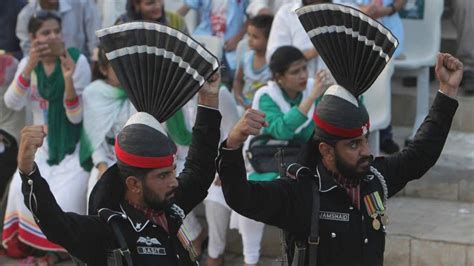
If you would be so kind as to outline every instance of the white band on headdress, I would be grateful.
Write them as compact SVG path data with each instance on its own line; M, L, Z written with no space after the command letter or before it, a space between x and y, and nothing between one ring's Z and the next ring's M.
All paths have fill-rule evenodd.
M324 95L332 95L343 99L351 103L357 107L359 107L359 104L356 98L346 89L341 86L336 84L329 87L326 91Z
M151 115L145 112L138 112L136 113L130 117L124 126L125 127L129 125L136 124L142 124L150 127L156 130L157 130L166 136L167 136L167 133L163 126Z

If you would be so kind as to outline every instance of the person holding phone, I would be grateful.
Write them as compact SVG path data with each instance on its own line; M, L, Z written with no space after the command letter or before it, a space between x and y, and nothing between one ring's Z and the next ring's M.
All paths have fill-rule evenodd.
M46 125L48 132L46 144L37 151L35 157L38 164L54 195L63 209L70 211L84 214L86 210L86 192L89 173L83 169L87 165L80 165L78 144L81 132L83 115L81 95L84 88L90 83L91 77L90 69L86 57L75 48L65 49L61 29L61 19L53 13L41 11L31 18L28 24L28 30L32 46L27 56L21 60L14 79L4 96L4 100L7 107L14 110L21 110L27 105L31 107L33 115L33 125ZM21 194L21 181L18 171L13 178L8 198L3 235L3 244L6 248L8 255L16 257L27 257L27 260L36 260L28 257L32 254L39 254L35 250L46 252L64 252L63 248L49 241L34 222L33 216L24 204ZM60 258L56 253L46 253L47 255L41 258L43 262L52 263Z
M28 54L30 49L33 45L29 36L28 23L32 17L35 17L38 12L52 12L58 15L62 22L62 36L67 48L73 47L77 48L89 59L91 59L98 44L98 40L95 35L95 31L100 28L100 13L94 0L83 0L79 1L75 0L30 0L28 4L22 9L17 18L16 34L20 42L21 49L24 55Z

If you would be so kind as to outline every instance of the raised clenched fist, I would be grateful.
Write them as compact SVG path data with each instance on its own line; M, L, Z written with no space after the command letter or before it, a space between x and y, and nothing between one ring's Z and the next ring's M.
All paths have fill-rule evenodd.
M264 127L268 125L265 119L265 113L252 109L248 109L241 118L236 124L230 132L226 142L226 147L232 149L236 149L240 147L246 140L250 135L256 135L260 134L260 130Z
M46 137L46 126L40 125L36 125L32 126L28 126L22 129L21 134L21 141L19 146L18 159L18 167L21 172L27 174L33 170L34 166L35 152L36 154L37 149L43 145L44 138Z
M435 70L436 71L436 75L440 83L440 90L447 95L451 97L456 97L457 93L459 87L463 76L463 65L461 61L453 56L449 54L445 53L439 53L437 58L437 62Z

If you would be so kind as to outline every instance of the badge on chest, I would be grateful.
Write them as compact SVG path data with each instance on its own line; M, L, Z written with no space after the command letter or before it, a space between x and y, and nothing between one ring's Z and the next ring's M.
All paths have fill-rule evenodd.
M141 255L158 255L162 256L166 255L166 249L162 247L162 245L156 238L152 238L147 236L145 237L142 236L138 238L137 243L137 253Z
M344 222L349 222L350 218L349 220L350 217L349 213L332 212L328 211L320 211L320 219L323 220L335 221Z
M377 231L381 228L381 224L379 220L379 216L383 224L383 225L387 225L388 221L388 217L385 213L385 206L377 190L375 192L365 196L364 198L364 202L367 210L368 215L373 219L372 221L372 225L373 229Z

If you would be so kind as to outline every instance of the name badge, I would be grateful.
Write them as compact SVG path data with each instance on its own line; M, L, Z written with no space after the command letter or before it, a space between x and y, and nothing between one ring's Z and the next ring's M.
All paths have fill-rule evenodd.
M166 255L166 251L165 248L150 247L146 247L140 246L138 247L137 248L137 253L141 255Z
M327 211L320 211L320 216L319 214L320 219L325 220L337 221L344 222L349 222L350 215L349 214L349 213L330 212Z

